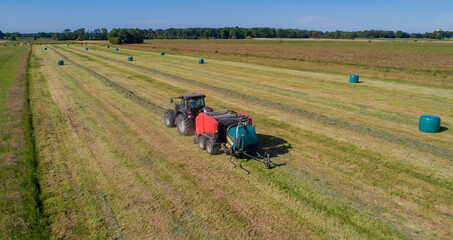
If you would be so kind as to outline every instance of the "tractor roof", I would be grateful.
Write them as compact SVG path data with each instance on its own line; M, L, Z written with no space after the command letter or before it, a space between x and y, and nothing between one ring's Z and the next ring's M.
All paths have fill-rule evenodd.
M181 95L178 97L181 99L189 99L200 98L204 98L205 96L205 94L195 93L191 93L193 94L189 94Z

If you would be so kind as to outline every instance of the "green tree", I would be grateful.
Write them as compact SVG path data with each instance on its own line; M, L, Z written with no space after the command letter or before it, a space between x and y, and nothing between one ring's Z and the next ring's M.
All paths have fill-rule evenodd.
M397 31L396 33L396 37L399 38L408 38L410 37L409 33L401 31Z
M109 34L108 38L111 43L114 44L122 44L139 43L143 43L143 39L144 39L142 32L140 29L112 29L112 30Z

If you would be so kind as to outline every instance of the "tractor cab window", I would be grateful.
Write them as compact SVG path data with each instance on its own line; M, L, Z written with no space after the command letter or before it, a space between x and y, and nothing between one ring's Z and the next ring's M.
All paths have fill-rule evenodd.
M186 108L187 106L187 100L185 99L181 99L180 108Z
M188 106L186 107L189 107L193 109L199 109L204 107L205 105L204 100L203 98L200 98L196 99L189 99L188 102Z

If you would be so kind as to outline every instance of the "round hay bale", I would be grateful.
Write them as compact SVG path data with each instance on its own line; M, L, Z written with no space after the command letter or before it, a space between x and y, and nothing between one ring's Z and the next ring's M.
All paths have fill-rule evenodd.
M68 46L69 46L69 42L68 44L65 45Z
M58 65L64 65L64 61L63 60L59 60L58 63Z
M133 57L131 55L129 58L128 56L128 61L133 61Z
M349 82L352 83L358 83L359 81L359 76L357 75L350 75L350 77Z
M162 52L161 51L160 55L164 55L166 53Z
M419 131L430 133L435 133L439 131L440 125L441 120L440 117L431 115L421 115L419 121Z
M199 59L198 62L199 64L203 64L204 63L204 59Z
M120 49L116 48L116 52L117 51Z
M107 46L107 48L110 48L110 46Z
M88 48L85 48L85 50L88 50Z
M83 43L80 44L83 45Z
M47 50L47 47L45 47L44 50Z

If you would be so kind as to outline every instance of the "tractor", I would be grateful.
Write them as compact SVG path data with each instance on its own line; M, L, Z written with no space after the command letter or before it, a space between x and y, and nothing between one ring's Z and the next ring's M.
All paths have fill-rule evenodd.
M192 94L181 95L178 97L180 99L180 103L174 103L174 109L167 109L164 114L164 119L166 127L176 127L181 135L188 136L194 135L195 131L195 119L200 112L209 112L214 110L206 106L204 101L205 95L203 94L194 93ZM169 103L173 103L173 98L171 98Z
M253 121L251 117L244 113L238 111L226 110L215 111L211 108L205 106L205 94L192 93L194 94L179 95L180 103L175 103L174 109L167 109L164 114L164 122L167 127L176 127L181 135L188 136L195 135L193 138L193 143L198 145L201 150L206 150L208 154L214 155L223 152L230 156L230 161L235 167L237 166L232 160L232 156L244 155L260 162L264 163L266 168L271 168L271 164L276 165L270 159L270 155L267 153L261 154L262 147L257 144L257 135L253 126ZM169 103L173 103L173 98L171 98Z

